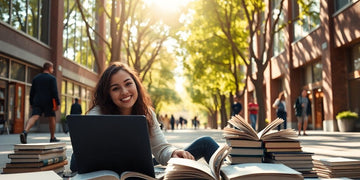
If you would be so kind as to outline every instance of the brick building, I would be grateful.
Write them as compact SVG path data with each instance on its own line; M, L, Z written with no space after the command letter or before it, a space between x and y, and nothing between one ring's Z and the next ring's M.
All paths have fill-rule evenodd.
M88 40L85 35L84 26L80 20L80 15L75 6L75 0L24 0L20 1L10 0L0 2L0 119L8 120L9 130L13 133L17 133L22 132L25 123L31 115L29 100L31 81L35 75L41 72L42 65L46 62L52 62L55 66L54 71L58 84L58 90L61 101L61 111L57 115L57 122L63 116L69 114L71 105L77 97L85 113L90 105L92 91L98 79L98 65L94 60L88 45ZM42 119L31 129L39 132L48 131L48 122L44 119ZM60 124L56 131L61 131Z
M308 129L323 129L329 131L337 131L337 124L334 120L337 113L344 110L350 110L360 113L360 78L360 1L356 0L343 0L324 1L316 0L311 9L320 15L315 17L309 16L304 18L301 22L297 21L293 22L286 28L275 35L274 50L269 66L265 72L266 102L266 114L268 119L272 119L276 118L276 113L274 108L272 108L272 104L277 97L279 92L286 91L286 107L288 114L288 127L297 129L295 114L293 106L302 88L306 89L312 106L312 114L309 120L309 124ZM301 9L294 0L284 1L284 13L281 20L287 22L300 13ZM247 96L252 96L254 88L250 85L247 91ZM273 6L280 1L270 1Z

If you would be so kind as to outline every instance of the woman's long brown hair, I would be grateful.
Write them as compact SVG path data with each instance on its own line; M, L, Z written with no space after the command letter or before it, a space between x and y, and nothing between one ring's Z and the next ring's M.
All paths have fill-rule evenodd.
M110 95L110 87L111 77L116 73L121 70L127 72L131 77L134 81L137 87L138 97L132 109L132 115L145 115L148 123L150 133L150 128L153 124L152 114L151 110L153 110L151 100L147 92L141 82L139 78L137 73L124 63L118 62L114 62L103 72L97 85L94 94L93 104L90 110L96 106L100 106L101 113L106 114L111 114L113 115L120 114L118 108L113 102Z

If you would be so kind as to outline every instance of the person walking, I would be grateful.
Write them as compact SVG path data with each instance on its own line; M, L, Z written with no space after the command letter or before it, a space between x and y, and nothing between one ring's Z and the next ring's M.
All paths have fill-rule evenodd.
M284 120L283 125L284 125L284 129L288 128L287 127L287 118L286 105L284 96L284 92L280 92L277 99L275 101L272 106L276 109L276 113L277 117L282 119ZM281 127L281 123L278 127L278 131L280 131Z
M80 103L79 105L79 101L78 98L75 98L75 102L72 104L70 114L82 114L82 109Z
M250 116L251 124L251 125L256 132L256 126L257 116L259 108L258 104L256 102L252 96L251 98L250 96L249 101L248 107Z
M170 130L170 120L167 114L165 114L163 120L164 125L164 129L166 132L169 128Z
M175 119L173 115L172 114L170 120L171 130L174 131L175 127Z
M301 126L303 130L303 135L307 136L306 131L308 123L308 117L311 113L311 105L310 101L307 97L307 92L304 88L301 92L300 96L296 99L296 101L294 105L295 110L295 114L297 118L298 122L298 134L300 137L301 133Z
M234 104L232 106L232 116L239 115L242 109L242 104L240 102L240 98L239 96L235 96L234 99Z
M20 135L20 139L21 143L26 144L27 142L27 135L30 129L40 117L43 113L46 118L48 118L49 122L50 138L50 142L56 142L60 141L54 136L55 132L56 122L55 113L59 108L60 103L59 99L56 78L52 74L54 70L52 63L46 62L43 66L43 73L39 74L33 78L30 93L30 103L32 110L32 114L30 118L27 122L24 131Z

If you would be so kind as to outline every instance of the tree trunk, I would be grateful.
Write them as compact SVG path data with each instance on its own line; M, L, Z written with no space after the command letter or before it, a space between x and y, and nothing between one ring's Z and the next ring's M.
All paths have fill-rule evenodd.
M221 107L220 105L221 119L221 129L223 129L227 124L228 117L226 111L226 96L224 95L220 95Z
M258 130L262 130L266 125L265 123L266 113L266 109L264 97L265 97L264 94L263 77L263 75L262 77L259 71L258 74L257 79L253 81L253 83L255 87L256 92L256 96L257 104L259 105L258 118Z

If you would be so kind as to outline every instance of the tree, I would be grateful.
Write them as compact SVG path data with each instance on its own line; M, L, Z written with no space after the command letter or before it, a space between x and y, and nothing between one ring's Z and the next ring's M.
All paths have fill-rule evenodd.
M183 29L184 33L191 34L185 39L180 39L181 45L186 51L188 58L184 61L191 88L188 88L193 97L193 101L206 106L207 110L212 117L210 121L218 121L212 118L216 118L217 111L220 110L221 124L221 128L225 127L229 118L227 111L230 107L230 104L226 99L229 94L237 93L243 84L241 81L243 75L239 70L239 66L241 62L238 56L230 45L227 39L221 32L216 20L216 16L212 11L212 6L206 1L196 1L191 4L190 10L194 13L190 15L193 18L190 23ZM200 93L203 95L197 95L193 93ZM220 108L215 110L214 108ZM209 123L210 125L215 123Z
M260 109L258 114L259 124L259 129L263 129L265 126L266 111L265 110L265 95L263 94L264 86L264 72L267 67L272 55L274 35L285 27L278 22L281 20L282 15L284 0L270 1L265 2L261 0L250 1L246 0L235 1L231 0L230 1L212 0L213 8L213 12L216 12L218 23L222 31L235 51L241 58L247 70L247 76L255 87L256 97ZM233 23L240 22L247 24L242 34L236 34L234 30L237 26ZM244 43L248 41L248 53L244 53L242 43ZM238 41L236 40L239 35L248 37L246 41ZM255 41L258 37L260 40ZM269 7L268 11L265 7Z

